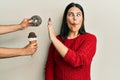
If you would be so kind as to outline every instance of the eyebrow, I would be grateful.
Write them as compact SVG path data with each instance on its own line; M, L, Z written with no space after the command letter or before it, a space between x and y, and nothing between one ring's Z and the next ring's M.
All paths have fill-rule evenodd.
M78 15L78 13L82 14L82 12L77 12ZM73 12L67 12L70 13L75 13Z

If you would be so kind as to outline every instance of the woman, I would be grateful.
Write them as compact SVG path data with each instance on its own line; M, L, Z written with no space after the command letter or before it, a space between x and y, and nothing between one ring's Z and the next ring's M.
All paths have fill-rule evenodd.
M96 51L96 39L95 35L91 34L86 32L84 26L84 12L82 6L78 4L74 3L70 3L66 8L64 12L62 24L60 35L56 36L54 32L54 30L52 26L51 20L49 18L48 25L48 29L49 35L51 42L52 42L50 46L47 60L46 64L45 73L45 80L91 80L90 77L90 70L91 62Z

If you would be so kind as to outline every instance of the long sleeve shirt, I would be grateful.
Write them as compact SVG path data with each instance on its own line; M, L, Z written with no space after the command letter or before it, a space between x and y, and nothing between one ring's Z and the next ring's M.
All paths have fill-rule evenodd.
M96 43L97 41L95 35L88 33L86 34L80 35L73 39L65 39L67 40L63 43L68 49L68 50L64 58L61 56L55 48L53 44L51 43L49 50L48 56L45 69L45 80L91 80L90 73L91 62L96 51ZM61 38L58 36L57 38L62 42Z

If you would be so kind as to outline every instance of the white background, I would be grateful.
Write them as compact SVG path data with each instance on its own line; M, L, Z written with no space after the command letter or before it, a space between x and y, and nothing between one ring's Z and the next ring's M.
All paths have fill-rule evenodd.
M47 21L49 17L51 17L55 30L55 31L58 35L60 29L60 25L62 20L63 12L66 6L71 2L76 2L82 5L84 9L85 15L85 23L86 31L87 31L96 35L97 37L97 51L92 63L91 72L91 76L92 80L120 80L119 74L120 70L120 57L119 59L120 53L120 46L119 48L120 42L120 31L119 33L120 27L120 9L119 11L120 4L119 6L120 1L118 0L1 0L0 3L0 24L14 24L19 23L25 18L29 18L34 15L39 15L42 19L42 24L38 27L31 27L24 30L11 33L2 35L0 35L0 47L11 47L16 48L23 47L29 43L27 38L28 34L32 31L36 33L38 38L38 49L36 53L32 56L26 56L16 57L10 58L0 59L0 80L44 80L44 68L46 60L48 49L50 42L48 37L47 26Z

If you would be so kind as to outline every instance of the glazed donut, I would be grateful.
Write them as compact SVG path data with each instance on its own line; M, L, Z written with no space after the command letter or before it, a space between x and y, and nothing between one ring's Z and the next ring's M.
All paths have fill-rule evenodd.
M32 22L31 23L32 26L39 26L42 22L42 20L40 16L36 15L35 15L31 17Z

